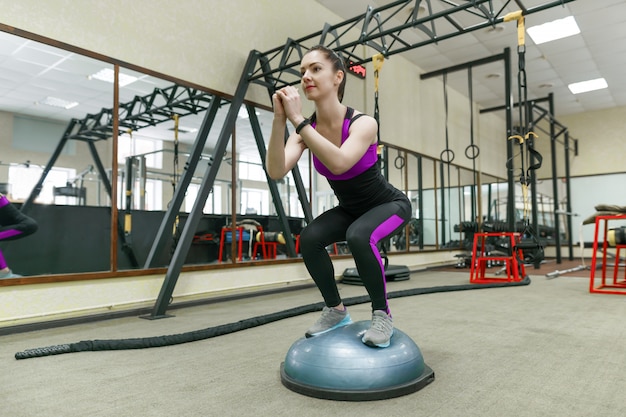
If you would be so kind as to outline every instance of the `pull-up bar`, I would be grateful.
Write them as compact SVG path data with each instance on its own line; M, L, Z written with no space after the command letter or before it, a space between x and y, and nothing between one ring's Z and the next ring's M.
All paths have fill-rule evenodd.
M512 13L505 13L505 8L514 2L520 16L524 16L539 12L574 1L568 0L553 1L534 7L525 7L523 0L508 0L500 10L494 10L492 0L478 0L468 1L458 5L451 2L441 2L443 10L433 13L430 0L402 0L377 8L368 7L365 13L335 25L325 24L322 30L298 39L288 38L285 44L264 52L259 52L259 61L248 81L277 89L299 82L299 74L297 68L304 52L314 45L321 43L341 53L355 65L361 65L371 61L371 57L358 47L362 45L368 46L387 57L455 37L460 35L496 25L511 19ZM463 25L454 17L458 15L475 17L475 24ZM415 42L415 28L427 37ZM422 4L426 4L424 17L420 17L417 12Z

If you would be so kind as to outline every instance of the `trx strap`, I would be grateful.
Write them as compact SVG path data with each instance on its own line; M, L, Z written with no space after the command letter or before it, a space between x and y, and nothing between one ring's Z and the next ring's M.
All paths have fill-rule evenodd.
M380 144L380 123L379 100L378 101L379 93L379 81L380 71L384 63L384 56L380 53L373 56L372 60L374 68L374 117L377 123L377 146L378 164L380 169L386 172L387 168L386 161L385 161L383 166L383 145Z
M134 158L132 148L132 129L128 129L127 132L130 138L131 150L130 155L126 159L126 179L125 202L124 225L124 235L126 239L126 243L130 245L132 237L132 218L133 188L134 174L133 176L134 168Z
M174 172L172 181L173 191L175 191L176 185L178 180L179 166L179 141L178 137L179 127L179 115L173 113L172 118L174 121L174 149L173 170Z
M382 68L385 59L383 55L379 53L373 56L372 60L374 68L374 117L376 121L378 126L377 135L377 141L380 142L380 123L379 100L379 81L380 71Z
M519 134L512 135L507 139L516 140L519 145L521 162L520 173L520 182L522 190L523 206L523 224L522 237L513 252L517 254L520 249L523 254L522 262L538 266L544 257L543 247L537 238L535 232L530 224L529 217L530 212L529 203L529 187L531 183L532 172L540 168L542 163L542 157L539 152L534 149L534 139L539 137L529 129L530 109L528 105L526 72L525 67L525 21L523 12L520 10L509 14L504 17L505 22L517 20L518 46L518 64L519 130ZM511 157L506 164L509 170L513 169L513 162ZM525 170L525 164L529 167Z
M171 116L174 121L174 147L173 170L172 184L173 190L173 195L175 194L177 182L178 182L179 168L179 140L178 136L179 130L179 115L175 113ZM178 233L180 221L179 215L177 214L174 221L172 233L174 243L171 250L173 254L177 245L178 239Z
M118 222L117 226L122 246L121 249L128 257L130 262L133 267L138 267L138 262L135 256L132 246L132 213L133 193L132 191L134 179L133 173L134 171L134 162L132 138L132 129L128 129L127 133L130 135L130 155L126 159L126 170L127 174L126 181L125 200L124 223L122 227Z

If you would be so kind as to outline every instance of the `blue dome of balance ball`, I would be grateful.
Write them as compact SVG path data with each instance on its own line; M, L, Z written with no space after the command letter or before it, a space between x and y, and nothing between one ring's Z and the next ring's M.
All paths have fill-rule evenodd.
M419 347L402 331L395 329L388 348L373 348L362 343L361 338L370 325L370 321L360 321L315 337L299 339L291 346L281 367L281 382L288 388L301 394L324 399L354 401L379 400L414 393L434 380L434 372L425 364Z

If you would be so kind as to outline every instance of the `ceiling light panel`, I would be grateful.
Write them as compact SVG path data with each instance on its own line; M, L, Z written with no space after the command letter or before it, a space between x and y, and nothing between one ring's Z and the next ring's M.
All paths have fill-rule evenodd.
M43 104L59 108L70 109L74 107L78 106L78 102L66 100L59 98L49 96L44 99L39 101L39 104Z
M110 68L104 68L99 71L91 75L88 79L94 79L106 82L113 83L114 81L114 70ZM121 72L119 74L119 84L121 88L132 83L136 81L138 78Z
M580 30L573 15L565 18L559 19L539 25L530 27L527 28L527 32L533 41L537 45L572 36L580 33Z
M589 80L581 82L573 83L568 85L569 90L574 94L579 94L592 91L608 88L608 84L604 78L596 78L598 79Z

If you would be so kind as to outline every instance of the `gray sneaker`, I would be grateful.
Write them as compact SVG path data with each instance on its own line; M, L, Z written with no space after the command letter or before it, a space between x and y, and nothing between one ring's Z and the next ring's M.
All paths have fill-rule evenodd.
M393 334L393 322L391 316L380 310L375 310L372 315L371 325L362 338L362 342L368 346L384 348L389 346L391 337Z
M325 306L323 309L321 317L306 331L305 335L307 338L319 335L340 327L353 323L347 310L341 311Z
M0 271L0 279L19 278L23 276L18 274L13 273L9 268L8 272L2 273Z

